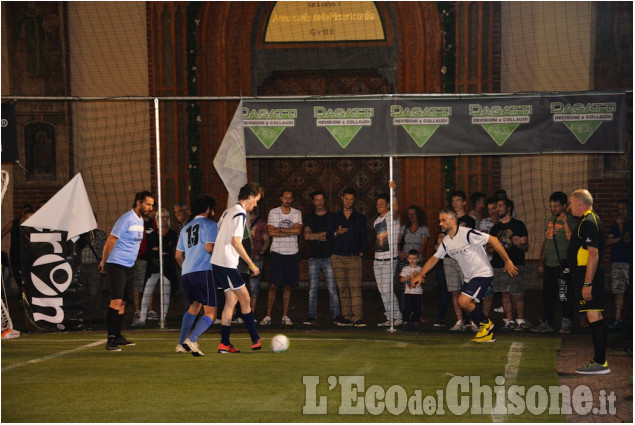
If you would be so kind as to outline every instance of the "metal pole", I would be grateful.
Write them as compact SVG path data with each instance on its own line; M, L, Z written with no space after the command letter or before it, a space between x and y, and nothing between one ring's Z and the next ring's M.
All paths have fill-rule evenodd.
M163 278L164 280L163 257L162 230L161 215L162 201L161 174L160 141L159 114L159 98L154 98L155 114L155 141L156 155L157 177L157 208L158 226L159 256L159 271L160 315L160 329L165 329L164 310Z
M394 190L392 186L389 189L390 204L389 215L388 238L390 261L389 260L390 268L390 323L389 332L394 332L394 274L393 261L394 255L393 236L394 232L393 225L394 218L393 211L394 206L393 204ZM393 157L389 156L389 181L393 181Z

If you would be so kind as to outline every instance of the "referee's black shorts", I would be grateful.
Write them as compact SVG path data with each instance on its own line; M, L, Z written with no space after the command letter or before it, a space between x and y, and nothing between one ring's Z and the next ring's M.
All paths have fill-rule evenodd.
M117 299L121 299L126 302L133 302L133 268L111 263L106 263L106 277L109 285L110 299L112 300Z
M597 311L604 312L604 272L602 267L598 266L592 282L592 300L586 302L582 297L582 290L586 272L586 267L574 267L572 271L571 281L570 281L573 286L576 297L578 312L581 313L585 313L588 311Z

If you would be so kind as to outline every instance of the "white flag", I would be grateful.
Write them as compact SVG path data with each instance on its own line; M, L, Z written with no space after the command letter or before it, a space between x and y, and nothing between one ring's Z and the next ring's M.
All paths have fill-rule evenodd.
M49 201L36 211L31 217L21 224L22 226L63 231L68 231L67 240L97 228L97 225L81 174L78 174L54 195Z
M247 175L244 134L244 127L242 113L242 100L238 106L213 162L214 166L222 180L229 194L227 203L228 207L237 202L240 188L247 183Z

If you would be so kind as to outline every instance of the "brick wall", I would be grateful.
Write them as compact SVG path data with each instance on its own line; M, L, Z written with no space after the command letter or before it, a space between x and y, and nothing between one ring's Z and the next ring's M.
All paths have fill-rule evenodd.
M589 179L589 185L588 189L594 197L594 208L607 228L616 218L618 213L617 206L617 202L622 199L630 199L632 191L632 182L624 178L606 177L595 179Z
M38 209L60 190L62 186L51 186L47 187L32 187L28 188L14 187L13 192L13 218L17 218L20 216L21 210L25 204L29 204L33 206L36 211Z

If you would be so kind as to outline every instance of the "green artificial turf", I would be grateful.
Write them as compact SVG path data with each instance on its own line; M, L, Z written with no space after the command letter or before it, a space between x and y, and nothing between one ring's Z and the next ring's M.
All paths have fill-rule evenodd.
M16 340L2 341L2 400L1 421L6 422L485 422L499 421L510 422L565 421L563 415L545 412L537 416L526 410L520 415L494 416L490 414L452 414L445 399L442 413L412 415L409 407L395 415L385 407L380 415L374 415L373 406L381 410L383 398L378 405L366 393L371 387L381 392L402 391L409 398L419 389L422 396L438 399L437 391L444 391L452 377L478 376L482 385L494 386L496 376L510 376L505 385L539 385L545 388L557 385L556 354L560 347L560 338L529 335L499 334L494 344L475 344L469 342L470 335L391 333L367 329L336 332L313 332L287 331L292 344L287 352L278 354L271 352L268 341L275 332L263 333L263 351L250 351L250 342L245 333L233 335L232 343L243 351L239 354L216 354L220 335L207 333L199 341L204 357L175 353L174 348L178 339L177 331L131 331L126 335L138 345L122 348L122 352L106 352L103 333L80 333L25 335ZM364 385L356 395L366 402L370 399L370 409L363 404L363 414L340 414L339 409L345 405L341 383L348 376L364 377ZM303 414L303 406L316 406L326 396L326 414ZM509 368L512 343L520 357L517 369ZM316 375L320 383L308 394L302 379L313 380ZM311 403L311 394L317 396L316 404Z

